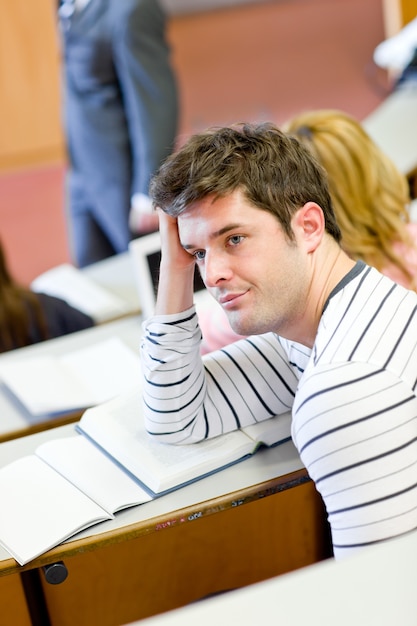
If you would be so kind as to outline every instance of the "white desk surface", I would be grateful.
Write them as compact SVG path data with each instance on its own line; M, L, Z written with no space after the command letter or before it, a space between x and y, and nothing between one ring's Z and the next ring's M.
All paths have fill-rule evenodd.
M394 162L402 173L406 175L412 174L417 167L417 84L409 84L399 88L395 91L362 122L365 129L379 146Z
M119 297L130 305L132 311L136 312L140 312L140 303L134 273L133 263L128 251L108 258L83 268L82 272L100 286L106 289L113 294Z
M267 625L294 626L394 626L417 626L417 597L416 592L417 570L417 531L400 538L367 549L343 561L337 562L332 559L247 587L195 603L183 608L132 623L143 626L210 626L217 624L237 624L241 626Z
M141 316L131 316L81 331L0 354L0 363L4 364L26 359L32 357L39 357L47 354L58 356L86 347L113 337L117 337L133 350L138 352L141 334ZM0 434L26 428L29 424L18 407L1 388L0 380Z
M121 529L136 523L167 515L184 508L196 506L195 512L199 513L199 507L204 502L245 489L259 484L262 491L262 483L302 469L304 467L293 444L289 441L277 447L260 450L252 457L194 483L147 503L117 513L115 519L103 522L79 533L65 543L70 543L73 539L95 538L104 533ZM70 424L6 442L0 444L0 468L25 455L33 453L42 442L57 438L74 436L75 424ZM11 558L8 552L0 547L0 562Z
M141 320L138 314L140 306L136 285L133 266L130 254L126 252L109 258L86 267L82 271L97 284L127 302L132 312L132 316L116 320L81 331L15 350L0 354L0 363L7 363L31 357L36 357L48 354L58 356L86 347L105 340L113 336L119 337L129 347L138 352L141 333ZM16 404L2 391L0 379L0 435L26 428L29 424Z

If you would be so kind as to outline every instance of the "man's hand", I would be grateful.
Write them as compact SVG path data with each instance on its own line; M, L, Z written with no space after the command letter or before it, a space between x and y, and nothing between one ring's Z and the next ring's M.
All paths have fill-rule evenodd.
M178 230L177 219L167 215L162 210L158 209L159 221L159 227L161 238L161 256L160 273L156 309L156 314L167 314L180 312L191 307L193 303L193 291L195 264L194 257L185 251L180 242Z

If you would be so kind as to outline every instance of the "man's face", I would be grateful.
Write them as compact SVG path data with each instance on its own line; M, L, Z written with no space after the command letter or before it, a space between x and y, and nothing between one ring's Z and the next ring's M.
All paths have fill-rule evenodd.
M306 255L296 241L288 241L278 221L272 214L254 207L239 190L225 197L216 200L209 196L195 203L177 219L181 242L186 251L194 255L203 279L208 289L224 310L234 331L242 335L257 334L273 331L285 337L303 316L308 292L308 265Z

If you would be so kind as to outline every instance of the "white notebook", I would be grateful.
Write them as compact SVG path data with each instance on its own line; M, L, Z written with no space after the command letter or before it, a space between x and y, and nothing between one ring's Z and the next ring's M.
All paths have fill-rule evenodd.
M96 323L109 321L131 313L131 305L108 290L96 283L77 268L69 264L63 264L46 271L32 281L31 286L32 291L45 293L62 299L72 306L92 317Z
M21 406L29 417L40 418L68 413L100 404L140 384L141 377L140 368L140 357L116 336L87 347L73 351L61 356L48 355L28 358L0 365L0 379L4 387Z

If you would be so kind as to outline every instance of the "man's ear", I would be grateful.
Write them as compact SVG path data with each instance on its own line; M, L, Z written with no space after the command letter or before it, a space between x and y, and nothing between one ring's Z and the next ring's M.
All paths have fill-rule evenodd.
M297 238L300 244L305 244L307 252L313 252L321 242L325 231L325 223L323 211L317 203L313 202L308 202L294 214L292 225Z

